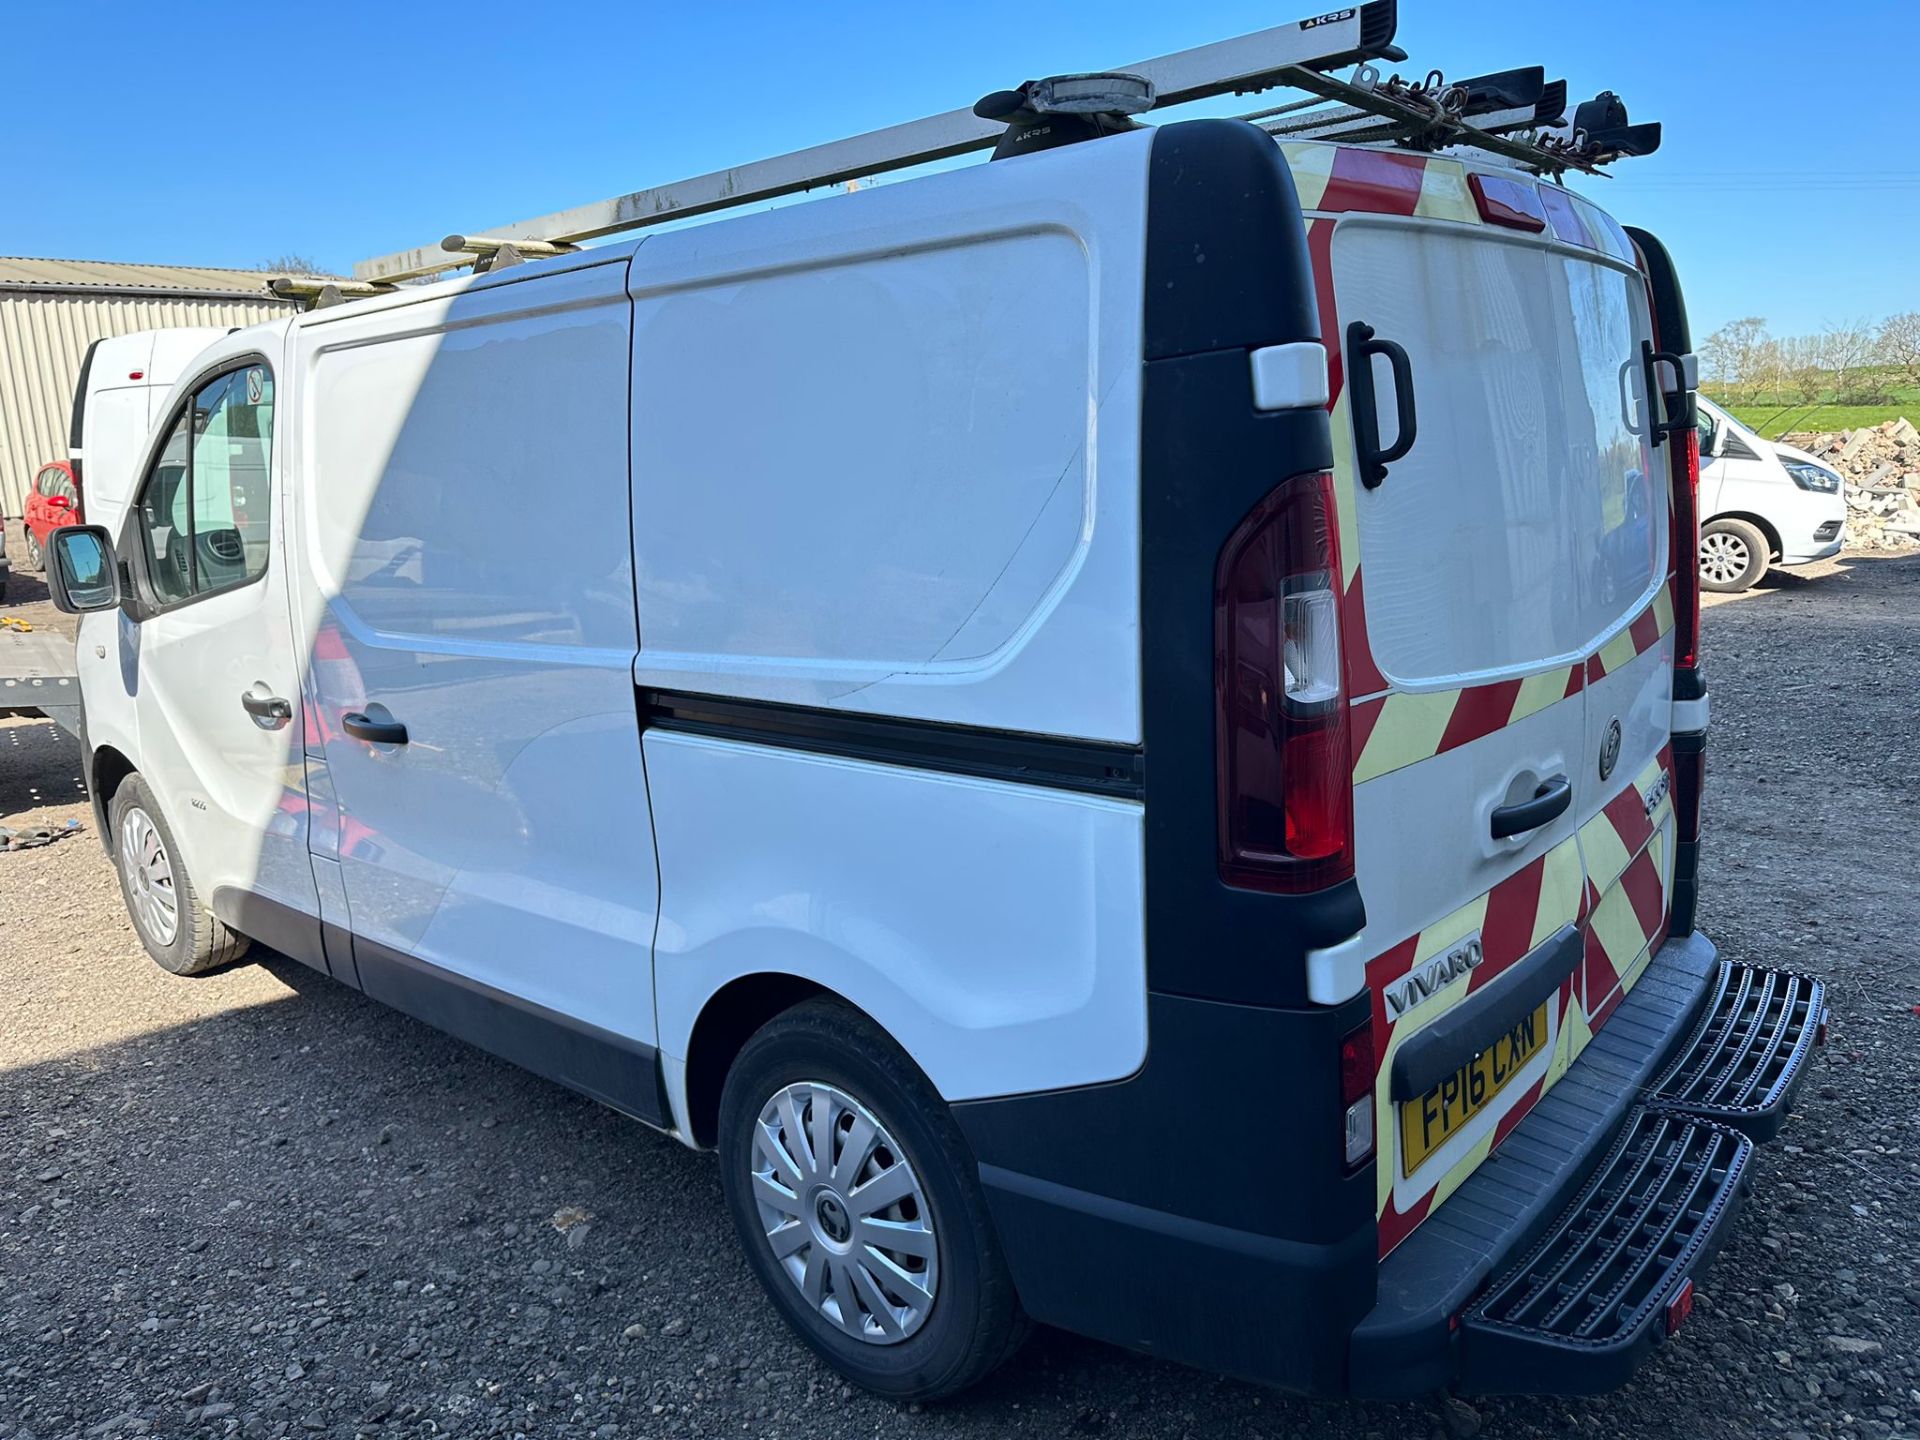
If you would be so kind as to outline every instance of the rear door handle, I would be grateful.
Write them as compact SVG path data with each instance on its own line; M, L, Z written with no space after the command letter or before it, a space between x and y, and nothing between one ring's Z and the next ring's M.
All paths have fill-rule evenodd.
M344 713L341 721L344 731L351 737L373 743L403 745L408 743L409 736L406 725L395 721L376 721L360 711Z
M269 695L257 695L250 690L240 696L240 702L248 714L258 719L279 722L289 721L293 716L289 702L281 697Z
M1540 782L1532 799L1495 808L1491 816L1491 834L1494 839L1505 839L1539 828L1565 812L1571 803L1572 787L1566 775L1557 775Z
M1371 325L1356 320L1347 327L1348 377L1356 445L1356 461L1362 483L1369 489L1377 488L1386 479L1388 466L1409 454L1417 435L1417 413L1411 364L1406 351L1399 343L1377 336ZM1375 355L1386 356L1392 369L1395 396L1397 433L1391 446L1381 447L1372 360Z

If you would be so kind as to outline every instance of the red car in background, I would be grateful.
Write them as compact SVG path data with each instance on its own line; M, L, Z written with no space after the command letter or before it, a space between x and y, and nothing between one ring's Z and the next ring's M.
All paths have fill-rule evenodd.
M81 523L83 516L79 483L70 462L50 462L37 472L26 496L24 511L25 529L25 567L37 573L44 569L44 556L50 532L63 526Z

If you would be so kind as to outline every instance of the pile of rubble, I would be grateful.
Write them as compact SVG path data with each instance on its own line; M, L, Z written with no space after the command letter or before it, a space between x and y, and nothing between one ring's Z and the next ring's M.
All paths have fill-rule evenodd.
M1920 429L1903 417L1877 426L1848 431L1787 434L1781 441L1812 454L1845 478L1848 512L1846 535L1850 549L1904 549L1920 544Z

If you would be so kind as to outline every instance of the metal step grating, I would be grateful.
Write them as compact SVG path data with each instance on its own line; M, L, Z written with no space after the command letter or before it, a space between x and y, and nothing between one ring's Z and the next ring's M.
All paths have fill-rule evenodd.
M1807 1057L1818 1043L1825 1015L1824 988L1820 981L1789 971L1722 963L1700 1021L1672 1064L1649 1086L1648 1101L1654 1108L1687 1112L1734 1127L1762 1142L1771 1139L1783 1123L1792 1094L1805 1074Z
M1632 1114L1620 1138L1577 1199L1559 1216L1548 1235L1465 1313L1466 1387L1498 1389L1519 1375L1535 1393L1588 1393L1624 1379L1638 1350L1663 1341L1668 1325L1665 1308L1717 1247L1725 1221L1743 1193L1753 1142L1742 1134L1682 1113L1640 1108ZM1609 1351L1618 1359L1619 1376L1603 1362Z

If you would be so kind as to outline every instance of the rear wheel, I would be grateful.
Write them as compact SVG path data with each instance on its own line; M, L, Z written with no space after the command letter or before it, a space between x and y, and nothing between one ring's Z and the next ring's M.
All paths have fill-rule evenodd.
M1706 590L1725 593L1745 591L1764 576L1769 567L1770 548L1763 533L1749 522L1731 519L1716 519L1702 528L1699 552L1700 582Z
M23 527L25 563L27 570L34 573L43 573L45 568L44 554L31 528Z
M155 962L176 975L197 975L240 958L250 942L227 928L203 906L187 872L173 836L142 777L134 773L121 782L113 797L109 816L114 838L114 856L127 909L142 943Z
M834 1001L812 1001L774 1019L749 1041L729 1073L720 1107L722 1181L735 1225L756 1274L787 1322L835 1369L870 1390L895 1399L924 1400L950 1395L984 1378L1017 1348L1027 1329L977 1182L974 1163L945 1105L906 1055L865 1017Z

